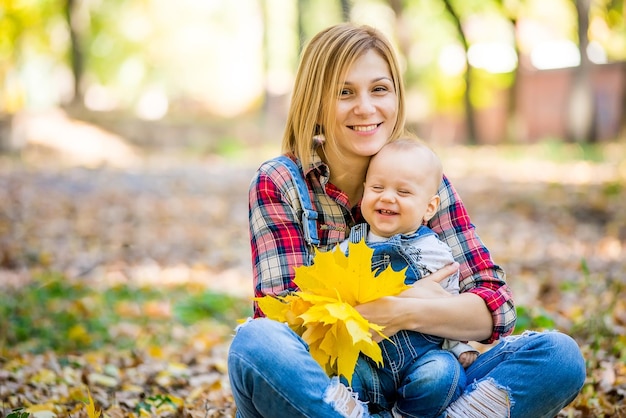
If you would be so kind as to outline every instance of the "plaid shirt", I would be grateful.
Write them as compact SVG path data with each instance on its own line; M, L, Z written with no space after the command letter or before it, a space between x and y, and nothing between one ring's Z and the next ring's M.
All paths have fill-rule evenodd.
M303 237L301 218L302 211L294 181L283 165L269 160L261 165L252 181L249 191L249 217L255 297L261 297L267 294L283 295L298 289L293 280L295 275L294 267L311 264L313 248L309 248ZM455 260L460 263L460 292L471 292L481 297L492 314L494 327L490 338L484 342L492 342L512 332L516 321L515 309L510 290L506 284L504 271L492 261L489 252L475 232L463 203L453 187L445 176L439 191L441 202L438 213L427 223L452 250ZM346 195L329 182L329 169L314 152L311 164L306 170L305 175L313 207L318 213L317 225L321 251L327 251L348 237L350 228L357 223L364 222L360 212L360 204L351 209ZM264 316L255 303L255 317Z

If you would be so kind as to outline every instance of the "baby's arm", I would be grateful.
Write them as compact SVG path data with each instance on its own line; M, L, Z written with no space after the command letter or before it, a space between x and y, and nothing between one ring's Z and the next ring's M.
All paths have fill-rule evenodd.
M438 239L436 235L427 235L419 242L421 258L421 268L422 278L454 262L453 254L449 246ZM459 272L458 269L455 273L439 282L443 289L452 295L458 295L460 290L459 283Z
M468 344L459 341L446 339L445 338L442 348L451 352L455 355L463 367L466 368L468 367L478 358L479 352L474 348Z

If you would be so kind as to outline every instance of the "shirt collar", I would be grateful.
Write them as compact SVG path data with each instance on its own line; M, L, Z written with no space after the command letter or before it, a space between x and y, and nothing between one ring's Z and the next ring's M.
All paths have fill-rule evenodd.
M323 162L317 151L318 147L316 147L311 151L310 160L308 167L303 167L303 171L305 176L309 176L309 173L314 172L315 176L319 178L321 183L325 185L328 181L330 177L330 170L327 164Z

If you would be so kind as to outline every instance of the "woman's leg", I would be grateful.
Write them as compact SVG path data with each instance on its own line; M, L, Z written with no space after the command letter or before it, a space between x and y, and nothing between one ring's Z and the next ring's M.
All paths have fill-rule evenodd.
M228 373L237 409L237 417L270 417L274 418L289 417L368 417L365 407L353 398L352 393L336 378L330 379L319 365L310 355L307 344L285 324L267 319L255 319L241 325L238 329L229 349L228 362Z
M468 384L464 394L447 409L448 417L456 418L510 417L514 418L533 417L531 418L553 417L576 397L583 385L586 376L585 363L578 346L572 338L559 332L527 332L521 335L505 337L499 344L480 356L466 371Z

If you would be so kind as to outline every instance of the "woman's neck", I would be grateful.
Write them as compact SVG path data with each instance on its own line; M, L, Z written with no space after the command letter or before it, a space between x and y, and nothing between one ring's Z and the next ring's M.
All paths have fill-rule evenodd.
M369 157L363 157L348 159L322 153L321 159L329 166L330 172L330 182L342 191L347 194L351 206L355 206L361 199L363 192L363 185L369 161Z

